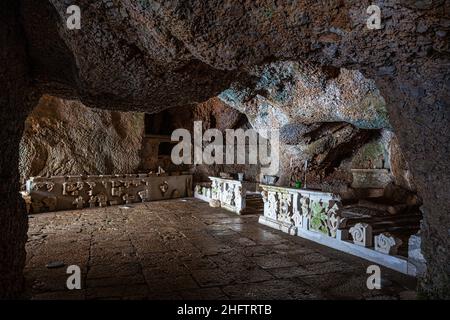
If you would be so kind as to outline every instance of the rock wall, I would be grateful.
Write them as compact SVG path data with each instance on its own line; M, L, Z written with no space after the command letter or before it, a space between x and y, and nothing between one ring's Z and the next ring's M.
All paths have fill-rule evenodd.
M19 154L19 145L26 117L37 102L37 96L34 92L30 72L30 67L27 60L26 45L24 41L25 36L18 18L20 6L20 2L7 0L0 4L0 55L0 119L1 123L0 130L0 196L0 245L0 299L10 299L19 297L23 291L23 270L26 256L25 245L27 238L28 221L25 211L25 205L18 192L19 188L19 172L18 168Z
M128 113L91 109L76 101L65 100L45 95L40 99L39 103L28 117L25 123L25 128L20 145L20 157L19 166L22 185L30 176L87 175L130 173L136 173L140 163L140 154L144 125L144 115L140 113Z
M358 71L334 68L322 68L290 61L271 63L248 70L255 79L251 86L244 86L240 83L234 83L231 87L220 94L219 98L228 105L246 114L253 127L258 130L280 129L280 179L278 184L294 186L296 181L304 181L305 175L308 187L322 189L326 187L327 191L340 193L353 183L351 169L382 169L386 163L388 169L390 160L386 151L389 147L390 137L381 141L382 132L386 132L385 136L392 136L386 104L373 80L367 79ZM374 148L380 151L374 152Z

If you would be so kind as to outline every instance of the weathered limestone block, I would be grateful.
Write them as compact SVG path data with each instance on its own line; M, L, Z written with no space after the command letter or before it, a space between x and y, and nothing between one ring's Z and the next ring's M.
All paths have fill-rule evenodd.
M392 182L393 178L390 172L386 169L351 169L352 174L353 178L352 187L355 188L385 188L388 184Z
M402 245L402 241L399 238L395 237L389 233L382 233L380 234L375 236L374 239L374 244L375 250L386 254L392 255L396 255L399 247Z
M340 197L330 193L274 186L270 185L259 185L264 190L261 192L264 204L264 216L259 219L260 223L291 233L298 229L317 231L333 237L335 237L339 222L338 211L340 207Z
M78 209L82 209L84 206L85 202L83 198L83 197L80 196L76 198L73 202L73 203L76 207Z

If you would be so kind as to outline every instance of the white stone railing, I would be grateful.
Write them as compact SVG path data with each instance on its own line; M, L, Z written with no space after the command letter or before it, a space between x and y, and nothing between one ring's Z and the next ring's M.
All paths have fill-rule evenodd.
M264 216L260 217L260 223L267 225L291 234L297 234L297 229L313 230L335 238L338 232L339 218L337 212L340 207L340 197L331 193L274 186L270 185L259 185L263 189L262 193L264 204Z
M128 174L124 175L73 176L47 177L35 177L28 180L26 186L29 212L35 213L61 210L80 209L86 207L103 207L111 205L128 204L132 203L192 196L192 175L175 175L171 176L167 174L155 175L157 174Z
M396 256L398 248L401 244L401 240L386 232L374 233L371 225L365 222L350 222L346 216L341 213L341 198L337 195L331 193L266 185L261 185L264 204L264 215L259 218L260 223L287 233L311 240L322 244L369 260L409 275L416 275L416 268L404 257Z
M210 202L211 205L215 206L217 204L226 209L238 214L242 213L246 206L245 198L246 196L246 189L241 181L216 177L208 177L211 181L211 187L203 186L200 184L196 185L194 192L194 196L202 200Z

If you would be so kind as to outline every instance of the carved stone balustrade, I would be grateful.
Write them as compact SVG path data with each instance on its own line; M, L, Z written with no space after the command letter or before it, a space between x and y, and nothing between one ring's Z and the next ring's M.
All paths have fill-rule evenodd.
M26 184L26 191L29 196L30 206L30 212L35 213L62 210L80 209L86 207L104 207L109 205L130 204L136 202L143 202L192 196L192 175L178 175L174 176L166 175L144 174L128 174L124 175L73 176L47 177L35 177L28 180Z
M298 229L312 230L332 237L336 237L340 219L338 215L341 200L339 196L331 193L308 190L274 186L270 185L260 185L263 191L261 193L263 197L264 205L264 216L260 217L259 222L263 224L294 235L298 233Z
M382 224L377 226L375 218L368 216L353 216L341 208L341 200L339 196L331 193L266 185L261 185L264 204L264 215L259 218L260 223L287 233L298 236L347 253L352 254L403 273L415 276L418 270L407 258L396 255L401 244L401 240L386 232L374 233L382 227L387 228ZM374 230L372 225L366 222L371 220L378 229Z

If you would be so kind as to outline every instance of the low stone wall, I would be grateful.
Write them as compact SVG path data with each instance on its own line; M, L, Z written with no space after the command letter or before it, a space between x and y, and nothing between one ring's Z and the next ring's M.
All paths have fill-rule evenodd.
M243 182L236 180L214 177L208 177L211 181L211 186L209 187L201 184L197 184L194 191L194 196L199 199L209 202L213 206L219 206L230 211L240 214L243 212L246 206L246 189Z
M74 176L63 176L46 178L44 177L35 177L28 180L26 184L26 188L27 194L26 198L28 207L30 213L36 213L63 210L80 209L86 207L103 207L111 205L128 204L136 202L143 202L192 196L192 175L176 175L170 176L166 174L161 175L151 174L127 174L125 175Z
M370 217L354 217L341 211L341 198L337 195L331 193L266 185L260 185L263 190L262 194L264 203L264 215L259 218L260 223L287 233L299 236L380 264L406 274L416 275L417 271L415 266L404 257L397 256L397 250L402 241L388 232L379 229L375 233L370 222ZM375 221L374 226L380 226Z

